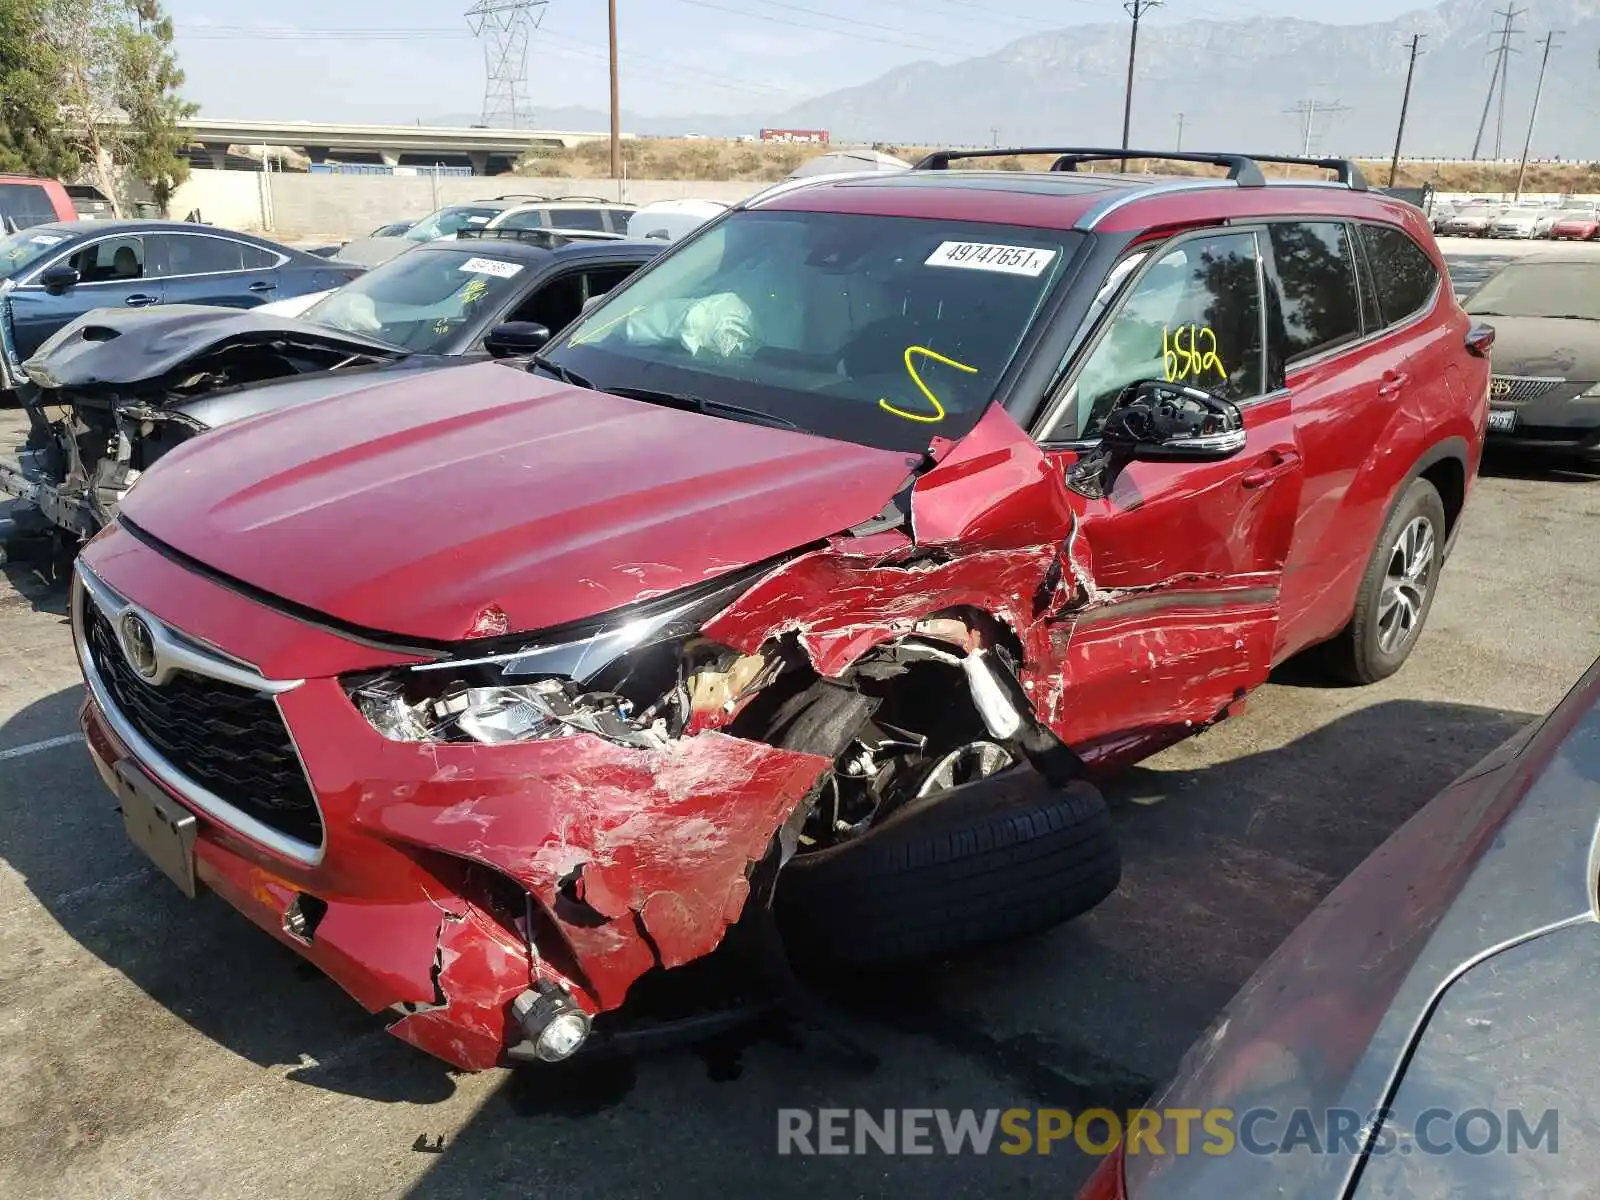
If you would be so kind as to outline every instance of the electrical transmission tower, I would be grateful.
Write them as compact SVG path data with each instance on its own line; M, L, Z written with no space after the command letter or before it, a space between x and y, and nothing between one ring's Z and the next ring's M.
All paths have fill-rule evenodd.
M1521 50L1512 45L1512 39L1521 35L1521 31L1514 28L1514 21L1527 14L1527 9L1519 9L1511 3L1506 10L1496 10L1495 16L1504 18L1504 24L1499 33L1499 43L1488 51L1496 60L1471 156L1474 161L1478 158L1489 112L1498 88L1499 92L1499 113L1497 121L1494 159L1501 157L1505 108L1508 56Z
M1316 139L1315 123L1319 114L1330 115L1350 110L1339 101L1321 101L1313 98L1299 101L1294 107L1283 111L1299 116L1302 140L1302 155L1310 158Z
M549 0L478 0L465 14L474 35L482 41L484 47L486 75L482 122L490 128L519 128L532 117L524 91L527 77L527 53L532 31L541 24Z

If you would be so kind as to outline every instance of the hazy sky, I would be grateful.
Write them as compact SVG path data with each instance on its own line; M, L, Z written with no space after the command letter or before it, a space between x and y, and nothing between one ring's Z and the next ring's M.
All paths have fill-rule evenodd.
M1029 33L1096 21L1127 20L1116 0L719 0L619 0L622 107L649 115L774 111L810 96L867 80L893 66L917 60L949 61L988 52ZM481 110L485 72L483 54L463 16L469 0L337 0L278 0L270 6L238 0L169 0L189 96L211 117L408 122ZM527 93L535 108L576 104L604 108L607 99L605 0L550 0L530 46ZM1345 23L1385 20L1424 5L1408 0L1172 0L1147 18L1153 23L1294 13L1303 18Z

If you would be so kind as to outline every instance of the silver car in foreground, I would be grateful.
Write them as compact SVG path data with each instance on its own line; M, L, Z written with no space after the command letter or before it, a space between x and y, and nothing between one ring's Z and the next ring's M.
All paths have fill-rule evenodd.
M1251 979L1186 1057L1174 1081L1152 1102L1142 1124L1163 1123L1155 1136L1128 1137L1081 1192L1082 1200L1278 1197L1332 1198L1593 1197L1600 1174L1600 1091L1595 1078L1600 1036L1600 925L1597 921L1597 829L1600 825L1600 663L1595 663L1559 706L1473 767L1406 823L1325 900ZM1192 1113L1188 1153L1181 1153L1173 1118Z

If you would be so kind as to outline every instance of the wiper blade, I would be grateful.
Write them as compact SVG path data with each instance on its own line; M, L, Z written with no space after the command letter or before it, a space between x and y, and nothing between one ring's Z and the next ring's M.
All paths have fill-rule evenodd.
M563 382L573 386L598 391L593 383L584 376L554 361L541 352L536 352L528 356L531 365L539 367Z
M737 420L794 430L800 428L795 422L784 417L761 410L687 394L652 389L622 386L605 389L612 394L625 398L698 412L705 415L722 416Z

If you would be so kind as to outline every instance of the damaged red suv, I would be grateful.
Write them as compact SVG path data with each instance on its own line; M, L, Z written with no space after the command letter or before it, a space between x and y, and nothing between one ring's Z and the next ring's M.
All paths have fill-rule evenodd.
M418 373L232 426L179 447L141 479L79 561L72 608L89 745L135 840L188 894L209 888L316 964L403 1038L463 1069L565 1056L618 1030L647 984L738 950L758 975L777 958L850 965L922 956L1063 921L1115 888L1119 864L1104 803L1088 779L1223 720L1283 659L1315 645L1345 678L1371 682L1395 671L1417 643L1480 456L1487 411L1489 332L1462 313L1421 213L1370 191L1350 163L1324 161L1335 182L1266 182L1256 160L1232 155L1164 155L1215 164L1226 177L1150 177L1078 170L1121 152L1060 149L1049 172L953 171L944 152L903 173L779 184L718 218L603 299L529 358Z

